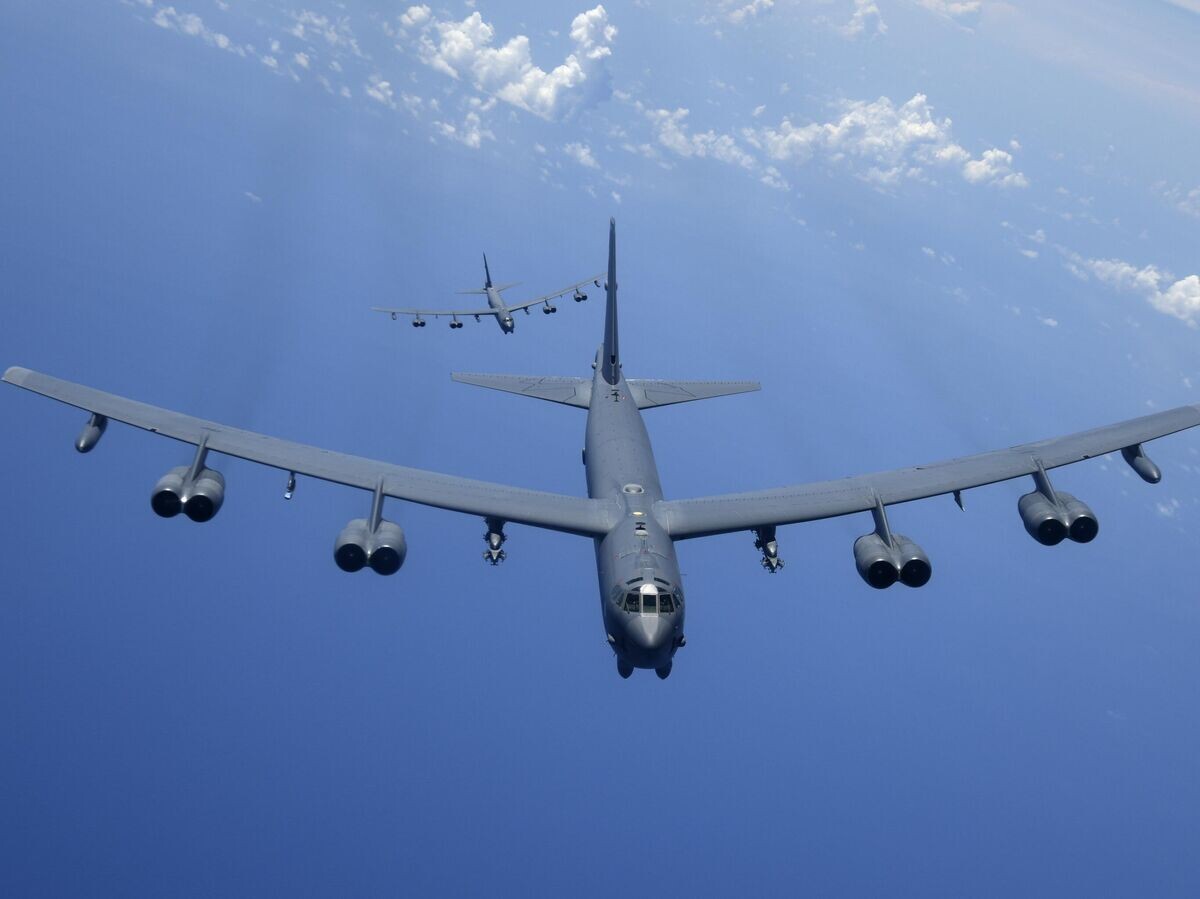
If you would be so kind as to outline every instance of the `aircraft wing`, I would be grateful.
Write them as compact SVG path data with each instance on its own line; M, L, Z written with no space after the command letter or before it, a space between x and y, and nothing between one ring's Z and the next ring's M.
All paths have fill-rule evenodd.
M682 500L660 501L654 508L674 540L834 517L874 509L878 502L889 505L955 492L1036 473L1039 465L1048 470L1119 450L1129 450L1128 461L1136 467L1149 463L1146 473L1138 472L1145 480L1158 481L1158 470L1141 455L1140 443L1200 425L1200 406L1185 406L1100 428L1005 449L909 468L759 491Z
M418 309L371 307L373 311L381 312L390 314L394 320L399 315L411 316L415 319L449 317L468 317L495 316L496 310L489 307L451 310L443 309Z
M603 275L598 275L571 284L561 289L515 305L508 306L510 311L522 310L563 296L587 285L598 285Z
M209 450L283 470L373 492L382 481L385 496L458 512L586 536L604 535L620 515L614 502L523 489L420 470L326 450L231 427L132 400L19 367L11 367L2 376L6 382L98 415L196 446L204 439Z

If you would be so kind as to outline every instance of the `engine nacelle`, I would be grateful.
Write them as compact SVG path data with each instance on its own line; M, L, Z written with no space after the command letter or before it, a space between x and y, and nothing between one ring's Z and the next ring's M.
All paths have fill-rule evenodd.
M182 509L183 500L185 493L185 479L189 469L185 465L172 469L158 481L152 492L151 503L153 511L161 517L169 518L177 516Z
M1020 497L1018 504L1019 514L1028 533L1041 544L1048 546L1055 546L1069 535L1069 521L1063 509L1053 503L1041 492L1036 490ZM1059 496L1069 496L1064 493Z
M406 540L402 529L393 522L382 519L373 533L366 519L354 519L344 528L335 542L334 553L335 562L342 571L356 572L369 565L377 574L388 575L396 573L402 566L407 552Z
M1072 495L1060 491L1057 495L1067 520L1068 536L1072 541L1079 543L1087 543L1091 541L1097 536L1099 527L1097 517L1089 506Z
M151 505L155 513L164 518L171 518L182 512L194 522L206 522L213 518L222 506L225 493L224 477L217 471L205 467L191 482L187 479L189 468L182 466L172 469L159 480L152 492Z
M403 565L407 551L406 540L402 529L395 523L382 519L371 539L368 563L377 574L386 575L395 574Z
M357 572L367 565L370 545L370 531L366 519L354 519L341 532L335 542L334 553L335 562L341 570L348 572Z
M877 589L885 589L899 580L901 572L891 549L877 533L871 533L860 537L855 541L854 548L855 564L860 575L867 584Z
M194 522L205 522L211 520L217 513L223 504L225 493L225 482L222 474L217 471L205 468L201 470L195 479L186 486L183 507L184 514Z
M932 570L931 563L922 548L912 540L901 535L893 535L895 558L900 570L899 578L902 583L908 587L917 588L926 585L931 578Z

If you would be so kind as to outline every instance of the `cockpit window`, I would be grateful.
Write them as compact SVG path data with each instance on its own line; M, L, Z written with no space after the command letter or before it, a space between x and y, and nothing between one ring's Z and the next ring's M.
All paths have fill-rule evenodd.
M664 593L660 597L660 611L664 613L670 613L674 611L674 607L671 595Z
M625 611L634 612L639 612L639 594L631 592L626 595L624 607Z
M653 613L657 611L657 593L647 591L642 593L642 600L643 612L649 613Z

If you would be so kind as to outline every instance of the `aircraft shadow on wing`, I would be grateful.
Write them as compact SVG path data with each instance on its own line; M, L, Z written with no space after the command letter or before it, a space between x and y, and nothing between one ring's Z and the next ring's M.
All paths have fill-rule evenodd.
M153 488L150 504L157 515L206 522L216 515L225 499L225 478L207 463L213 453L251 460L289 473L285 497L292 497L297 473L367 491L371 496L368 516L350 521L334 540L334 561L341 570L396 574L408 552L402 528L382 517L385 499L392 498L477 516L486 523L484 559L494 565L505 560L506 524L522 524L587 537L595 542L604 632L622 678L643 667L666 679L678 649L684 646L685 598L675 549L677 541L733 532L752 533L764 569L774 574L783 567L777 535L780 526L852 514L869 514L873 528L853 544L854 565L862 579L873 588L925 586L934 569L920 544L892 529L888 507L928 497L952 495L961 508L963 491L1014 478L1031 477L1033 489L1019 498L1016 510L1027 532L1040 544L1089 543L1099 534L1098 518L1087 504L1050 483L1050 470L1117 451L1144 482L1158 483L1162 473L1143 451L1142 443L1200 425L1200 406L1185 406L1073 434L921 466L749 492L677 500L664 497L642 412L650 408L758 390L757 382L625 379L618 343L615 221L610 223L604 335L589 378L455 373L458 381L586 410L584 462L588 488L586 497L541 492L410 468L296 443L145 404L18 367L9 368L2 380L91 413L75 445L83 454L95 448L111 418L194 446L191 463L171 469Z
M599 275L572 283L560 289L523 302L510 305L504 301L502 294L521 283L493 284L487 259L484 253L485 282L481 289L459 291L459 295L480 295L486 298L487 306L467 309L428 309L372 307L372 311L388 313L394 321L401 316L411 317L414 329L426 326L426 318L450 318L449 326L453 330L463 328L463 319L472 318L478 322L486 316L494 319L504 334L512 334L515 330L514 312L523 311L528 315L532 307L541 305L543 313L548 315L558 312L554 301L569 294L575 302L584 302L588 297L581 289L588 285L601 286Z

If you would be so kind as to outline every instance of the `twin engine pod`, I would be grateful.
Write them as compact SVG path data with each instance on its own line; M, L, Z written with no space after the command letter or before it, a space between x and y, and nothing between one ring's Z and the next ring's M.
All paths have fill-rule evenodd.
M207 468L201 468L195 476L189 479L190 467L182 466L173 469L160 479L152 492L151 505L154 512L164 518L174 517L182 511L191 521L204 522L211 520L221 508L225 493L225 481L220 472Z
M1040 543L1047 546L1057 545L1067 538L1078 543L1088 543L1097 536L1099 527L1097 518L1090 507L1070 494L1062 491L1054 491L1054 502L1038 489L1019 498L1018 509L1027 532Z
M393 522L380 519L373 532L367 519L354 519L344 528L335 542L334 559L340 569L347 572L357 572L369 565L372 570L381 575L393 575L402 567L407 551L406 540L402 529Z
M858 538L854 545L854 554L857 570L867 584L877 589L885 589L898 581L912 588L924 586L930 580L932 573L931 563L920 546L903 535L891 534L891 545L878 533L871 533Z

